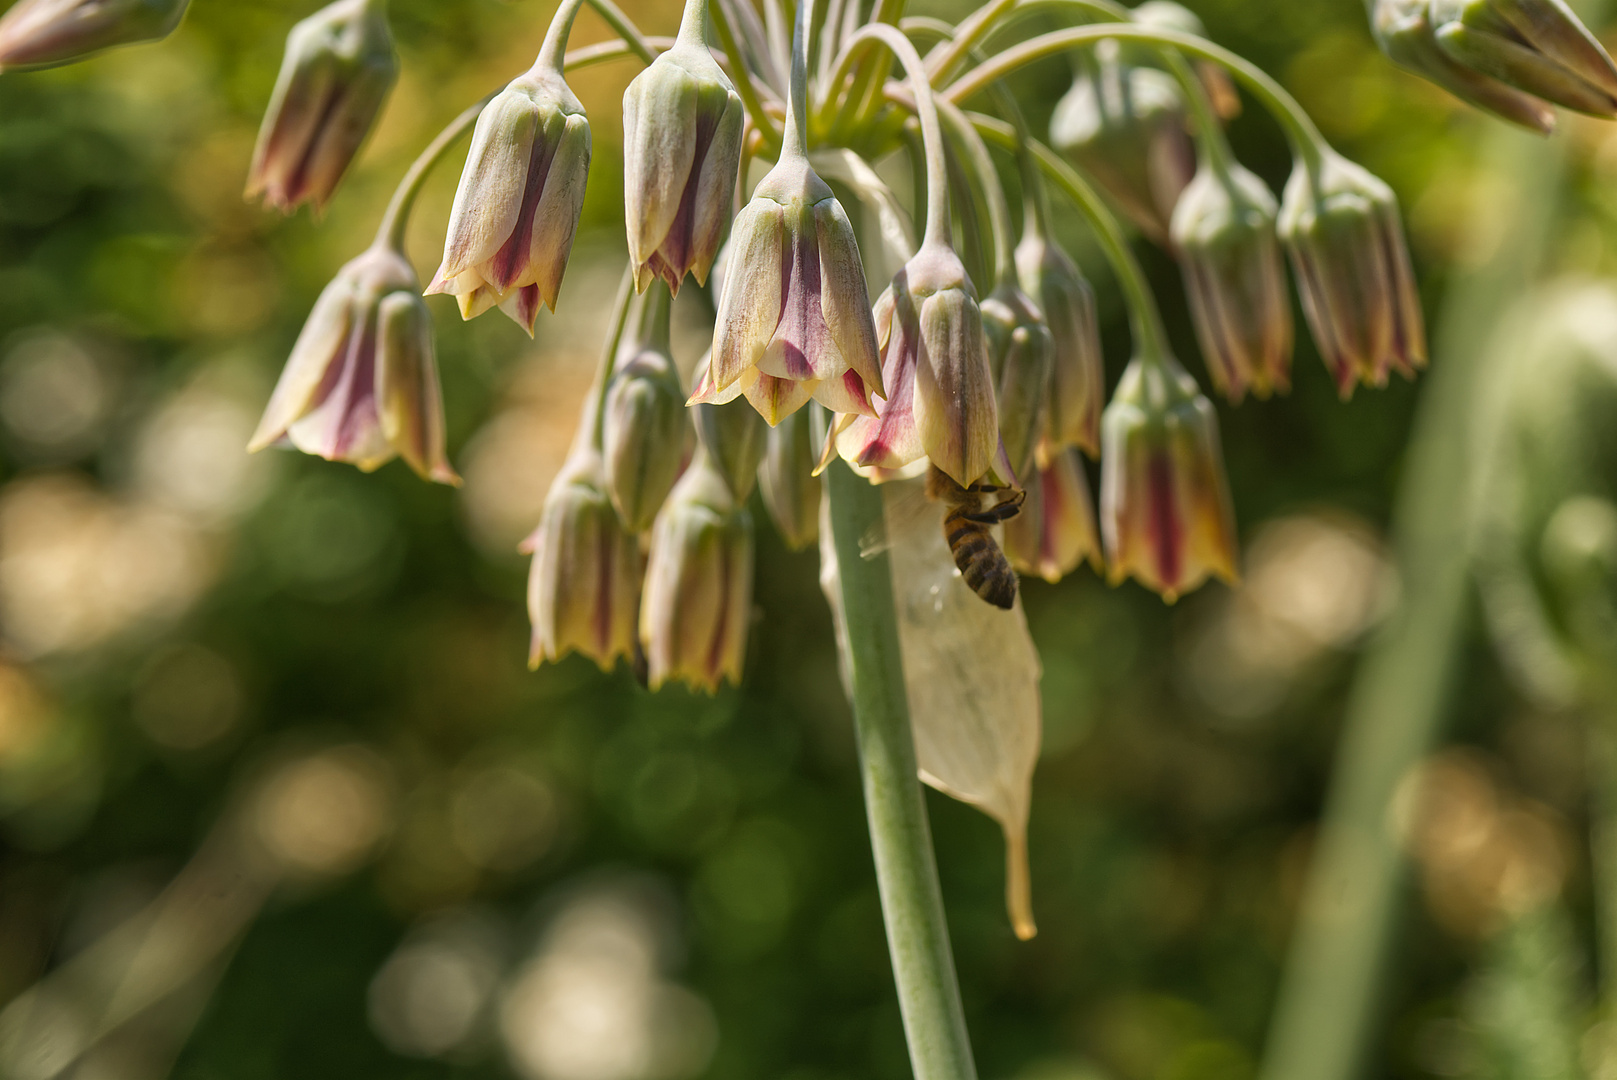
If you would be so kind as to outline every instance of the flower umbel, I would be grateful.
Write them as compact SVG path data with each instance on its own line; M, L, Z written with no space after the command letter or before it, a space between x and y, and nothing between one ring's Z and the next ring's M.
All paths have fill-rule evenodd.
M427 292L455 294L464 319L474 318L496 304L532 336L541 303L553 312L583 206L591 154L591 134L584 110L559 72L542 60L493 99L479 117L450 218L442 263Z
M1275 227L1278 205L1261 179L1232 162L1223 169L1203 167L1182 196L1172 221L1172 244L1183 271L1198 341L1215 386L1228 400L1239 403L1249 389L1259 399L1289 390L1293 325L1284 269Z
M716 470L703 449L677 484L654 527L640 615L640 637L645 653L650 688L656 689L670 680L680 680L698 689L714 692L722 681L740 684L751 612L754 542L751 516L735 499L726 480Z
M1211 574L1233 583L1237 575L1234 521L1213 407L1175 360L1166 356L1134 359L1125 372L1103 419L1103 462L1101 496L1101 529L1113 584L1132 575L1171 602L1200 585Z
M443 410L429 312L419 294L419 278L402 254L380 242L344 266L319 297L298 339L248 449L254 451L284 440L304 451L330 460L351 462L367 472L400 455L422 478L458 485L459 479L446 460Z
M1347 400L1358 382L1377 387L1385 385L1390 369L1410 377L1427 362L1422 314L1395 196L1387 185L1357 165L1330 151L1318 163L1299 162L1286 185L1278 222L1278 233L1290 256L1307 318L1322 358L1334 376L1340 395Z
M636 657L636 625L641 583L641 557L636 537L623 528L605 490L604 462L595 450L585 447L576 449L555 480L546 499L539 526L521 548L533 555L528 586L528 605L532 628L530 666L560 659L574 649L595 661L604 670L610 670L618 657Z
M288 213L306 201L324 208L369 132L398 76L398 61L382 0L338 0L296 24L288 36L284 60L259 136L247 184L247 198L262 196L267 204Z
M0 71L39 68L75 62L108 48L162 39L177 27L187 8L189 0L20 0L0 18Z

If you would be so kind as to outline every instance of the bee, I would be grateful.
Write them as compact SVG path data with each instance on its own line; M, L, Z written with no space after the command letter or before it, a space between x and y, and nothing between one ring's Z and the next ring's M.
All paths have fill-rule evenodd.
M1018 577L992 535L991 527L1008 521L1020 512L1026 497L1026 491L979 482L963 487L936 466L931 466L926 477L927 498L947 506L942 527L956 565L967 585L983 600L1001 609L1010 609L1014 604L1018 587Z

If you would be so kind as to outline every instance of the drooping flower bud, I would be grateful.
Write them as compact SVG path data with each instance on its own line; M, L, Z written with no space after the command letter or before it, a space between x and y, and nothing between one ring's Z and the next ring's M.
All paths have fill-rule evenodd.
M1148 0L1133 10L1133 21L1150 27L1169 30L1205 38L1207 34L1205 26L1197 15L1189 9L1171 0ZM1196 74L1216 113L1221 119L1230 120L1241 113L1241 101L1230 75L1224 67L1213 61L1205 59L1191 60ZM1150 47L1137 45L1131 52L1144 52ZM1156 56L1151 59L1161 62Z
M480 114L450 216L443 261L427 292L455 294L465 320L475 317L496 304L532 336L541 303L553 312L583 207L591 153L591 135L585 112L560 73L542 60L498 94Z
M1057 451L1049 461L1040 463L1026 486L1027 495L1020 512L1004 524L1003 548L1017 571L1036 575L1051 583L1057 582L1087 558L1098 571L1103 563L1088 480L1078 450L1070 448Z
M1513 122L1547 133L1554 128L1554 114L1545 101L1601 117L1617 116L1617 64L1562 0L1379 0L1373 6L1372 27L1380 47L1395 63L1440 85L1462 99Z
M821 480L815 475L816 453L812 435L809 411L805 410L794 414L767 432L765 455L758 471L760 491L771 518L789 550L803 550L818 539Z
M687 272L704 285L726 222L730 219L739 165L743 120L743 102L698 35L688 37L683 29L678 43L635 77L624 94L625 207L629 255L636 269L636 288L643 291L653 277L661 277L676 294Z
M1240 403L1248 389L1260 399L1289 390L1293 330L1290 298L1275 228L1278 205L1259 177L1231 162L1224 172L1204 166L1182 196L1172 221L1172 242L1183 271L1198 340L1215 387L1230 401Z
M744 393L772 427L813 397L835 412L874 415L870 397L884 393L876 337L862 265L852 226L839 202L801 156L788 154L761 181L747 207L737 217L726 257L725 286L718 303L708 398L719 403Z
M769 428L755 410L742 403L733 402L721 405L700 403L693 406L693 418L702 444L706 450L710 466L725 480L738 503L745 503L756 485L759 465L764 455Z
M1148 237L1159 244L1166 240L1170 218L1179 196L1194 174L1195 156L1188 132L1185 106L1171 77L1161 71L1122 63L1115 40L1101 42L1094 51L1094 62L1078 74L1071 89L1057 104L1050 123L1051 142L1085 172Z
M669 680L680 680L711 693L725 680L740 684L752 606L754 543L752 520L702 451L676 485L653 530L640 617L640 636L648 666L649 685L653 691Z
M1054 447L1078 446L1094 457L1099 454L1099 422L1104 401L1104 370L1093 290L1066 252L1040 231L1026 231L1014 254L1020 283L1044 315L1053 341L1053 367L1046 437Z
M605 397L602 423L606 486L613 504L625 526L634 533L649 529L682 468L688 428L680 375L670 353L669 292L659 284L646 294L641 303L640 327L633 341L621 352Z
M1131 575L1170 602L1199 586L1211 574L1230 582L1236 579L1236 544L1233 514L1213 407L1175 360L1167 357L1131 361L1103 418L1101 529L1113 584Z
M989 348L989 356L996 383L999 430L1011 468L1018 477L1031 474L1035 450L1046 437L1050 394L1054 363L1054 346L1052 334L1036 304L1012 281L1002 282L981 304L982 321Z
M320 295L292 351L248 450L255 451L284 440L308 453L370 471L399 455L423 478L456 485L460 481L446 460L443 410L429 312L419 293L419 280L405 256L379 243L345 265Z
M945 245L925 243L876 302L875 319L887 397L877 408L876 417L842 416L834 439L837 452L853 466L898 469L924 456L963 487L977 482L994 467L999 448L999 419L983 321L974 289L958 256Z
M0 70L27 70L77 62L105 49L123 45L160 40L175 30L187 8L189 0L20 0L0 18Z
M1392 368L1410 378L1427 360L1423 320L1396 199L1386 183L1329 150L1315 168L1299 161L1284 191L1278 224L1278 233L1290 256L1304 309L1321 357L1332 373L1342 398L1350 397L1357 382L1383 387Z
M556 478L546 499L538 528L525 540L522 550L533 555L528 586L528 603L532 629L530 667L560 659L574 649L596 662L604 670L610 670L619 656L634 659L641 580L641 557L636 537L622 527L605 489L604 464L598 452L586 447L576 450Z
M287 212L308 201L323 209L373 126L398 76L399 65L382 0L338 0L296 24L289 33L282 67L261 128L247 183L247 198L262 196L268 205Z

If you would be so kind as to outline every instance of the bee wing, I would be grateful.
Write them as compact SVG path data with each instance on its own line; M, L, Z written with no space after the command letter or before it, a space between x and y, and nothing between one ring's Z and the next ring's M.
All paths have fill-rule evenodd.
M883 520L872 525L860 539L860 556L867 559L889 551L897 544L902 544L921 530L939 527L940 515L938 507L927 498L923 481L892 481L882 486L884 497L884 511Z

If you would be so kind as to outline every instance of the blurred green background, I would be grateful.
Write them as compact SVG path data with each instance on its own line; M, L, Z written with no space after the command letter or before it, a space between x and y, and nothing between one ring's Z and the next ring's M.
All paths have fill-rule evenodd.
M393 182L440 124L532 61L550 6L477 0L393 2L404 73L379 128L322 221L264 214L239 195L287 28L318 4L199 0L173 39L54 72L0 77L0 1005L0 1046L15 1077L529 1077L558 1080L904 1077L908 1069L874 884L850 726L813 554L791 554L763 527L746 685L709 698L676 690L654 696L577 658L529 673L521 538L534 524L590 376L622 250L618 102L632 65L595 67L571 80L594 121L595 155L582 234L556 317L542 316L535 343L498 315L463 325L446 297L433 298L453 460L468 482L458 491L423 484L396 462L372 476L295 454L241 450L306 312L328 277L368 241ZM1219 408L1244 550L1245 588L1208 587L1171 607L1133 584L1109 589L1089 571L1023 593L1044 666L1045 734L1030 823L1037 939L1018 944L1005 919L1000 831L971 808L928 794L946 901L980 1073L991 1080L1242 1080L1255 1074L1359 644L1400 595L1383 540L1421 385L1400 382L1342 405L1305 337L1289 398ZM1384 1009L1391 1020L1376 1075L1485 1075L1474 1019L1487 955L1519 876L1568 898L1566 934L1589 936L1584 728L1515 695L1479 627L1467 645L1454 748L1433 763L1453 813L1413 837L1420 886ZM1387 63L1373 48L1358 0L1195 0L1211 36L1277 75L1340 147L1398 189L1429 312L1452 277L1489 259L1512 212L1508 183L1480 163L1487 122ZM1573 213L1549 243L1555 272L1610 274L1617 214L1615 129L1567 117ZM436 263L460 153L432 181L413 224L410 249L425 280ZM1251 107L1231 130L1242 160L1278 189L1290 167L1279 132ZM1119 299L1074 220L1064 238L1095 272L1114 380L1128 349ZM1182 355L1204 382L1173 263L1141 245ZM675 348L687 369L700 356L707 300L681 297ZM1068 80L1058 61L1020 80L1029 112L1045 117ZM624 4L647 32L672 33L677 7ZM1617 1062L1599 1036L1584 1041L1591 1076ZM605 36L586 12L575 45Z

